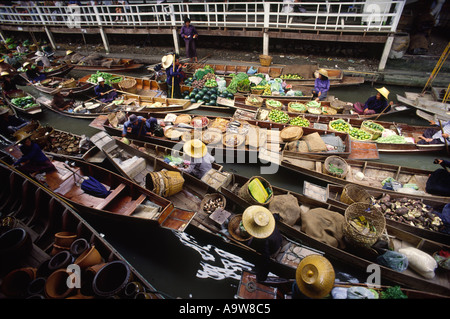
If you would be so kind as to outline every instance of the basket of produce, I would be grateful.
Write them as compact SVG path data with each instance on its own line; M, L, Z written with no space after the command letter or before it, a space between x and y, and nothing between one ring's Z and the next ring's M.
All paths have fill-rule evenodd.
M272 109L269 113L268 117L270 121L278 123L288 123L290 119L289 115L287 113L277 109Z
M246 231L247 230L243 227L242 220L242 214L238 214L233 216L230 220L228 224L228 230L232 237L237 240L240 241L247 241L253 237Z
M304 77L298 74L284 74L280 75L280 78L284 80L300 80L304 79Z
M226 205L226 200L225 198L222 194L216 193L212 194L209 194L205 195L200 205L202 211L208 214L209 214L213 213L216 209L221 208L225 209Z
M73 78L70 79L65 81L61 83L61 86L64 88L73 88L77 86L77 81Z
M363 121L363 122L360 129L365 131L372 135L372 139L378 139L382 134L384 130L384 127L381 125L372 121Z
M205 144L212 145L219 143L222 139L222 135L220 132L213 130L206 130L202 135L202 140Z
M262 95L265 89L265 87L252 87L251 89L251 93L255 95Z
M373 245L383 234L385 230L386 224L385 218L381 211L373 205L365 203L358 202L350 205L345 211L344 234L346 240L351 244L361 247L365 247L367 248Z
M250 85L250 80L247 78L239 82L238 81L237 87L237 91L241 93L249 93L251 89Z
M352 128L348 133L350 137L350 139L355 140L361 141L365 141L372 140L372 134L369 133L363 130L356 128Z
M261 97L251 94L253 95L248 96L245 100L245 104L248 105L256 107L261 107L264 101Z
M231 148L236 148L243 144L245 141L245 136L240 134L228 133L227 133L223 135L222 141L224 146Z
M49 140L50 135L55 131L52 127L40 127L32 133L31 137L30 135L31 140L38 144L41 148L42 149L44 148Z
M259 56L260 58L260 62L261 66L266 66L266 67L271 65L272 61L272 56L265 55L261 55Z
M288 126L281 130L280 135L281 139L285 142L288 142L298 140L303 136L303 129L299 126Z
M118 83L119 88L123 91L134 94L137 93L137 82L135 79L129 78L125 78Z
M271 185L267 180L263 178L258 176L254 176L247 181L240 189L238 193L239 196L248 202L253 205L267 205L271 202L273 198L272 193L273 195L273 190Z
M271 109L275 109L280 110L283 108L283 104L279 101L271 99L267 99L265 102L267 108Z
M343 119L339 119L331 121L330 121L328 126L331 131L343 132L345 133L349 132L352 128L351 124L350 124L346 121Z
M288 110L289 112L304 113L308 110L307 106L305 104L298 102L290 102L288 105Z
M172 140L176 140L180 139L184 132L183 131L179 131L173 128L174 127L168 127L164 132L164 136Z
M209 122L209 120L207 117L203 116L197 116L192 119L191 124L194 128L195 129L204 129L208 126Z
M357 202L363 202L361 203L371 204L372 202L372 196L364 189L354 184L346 184L344 187L340 197L340 200L344 203L350 205Z
M345 178L348 172L348 165L346 161L342 158L338 156L329 156L325 159L323 167L323 172L326 174L340 178Z
M289 124L291 125L303 127L308 127L310 126L310 122L309 120L302 116L297 116L297 117L290 119Z
M321 110L322 114L327 115L333 115L337 114L337 110L331 107L325 107L327 106L323 107L322 108Z
M181 114L183 115L178 115L173 123L176 124L180 124L182 123L187 124L191 124L192 118L190 115L186 114Z

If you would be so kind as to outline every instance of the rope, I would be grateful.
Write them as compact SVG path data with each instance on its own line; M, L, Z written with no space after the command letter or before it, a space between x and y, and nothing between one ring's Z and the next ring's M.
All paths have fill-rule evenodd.
M422 91L422 95L423 95L428 87L429 87L436 77L450 53L450 42L449 42L446 47L439 60L436 65L427 82L425 86Z

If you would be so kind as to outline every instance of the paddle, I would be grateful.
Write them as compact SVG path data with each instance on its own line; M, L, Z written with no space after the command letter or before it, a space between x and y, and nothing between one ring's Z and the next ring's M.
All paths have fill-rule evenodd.
M96 96L94 97L82 102L82 106L85 107L85 103L95 99L99 97ZM110 92L114 91L114 89L112 89L106 92L104 93L106 94Z
M445 144L446 148L447 154L449 153L449 149L448 145L447 138L444 137ZM438 119L442 134L444 134L444 132L442 124L440 119Z
M172 74L172 87L171 98L173 98L174 88L174 77ZM175 53L173 56L173 74L175 71Z
M379 119L378 118L391 106L389 103L384 110L380 113L378 115L375 119L375 121ZM392 107L396 106L394 105L392 105Z

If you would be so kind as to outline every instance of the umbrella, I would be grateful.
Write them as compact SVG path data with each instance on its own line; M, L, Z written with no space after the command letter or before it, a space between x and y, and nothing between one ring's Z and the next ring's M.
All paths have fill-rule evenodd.
M78 175L79 177L83 179L80 186L82 190L88 194L96 197L105 198L112 192L108 191L105 186L93 177L89 176L82 176L78 174L69 167L68 165L64 164L65 167L71 171L74 175Z

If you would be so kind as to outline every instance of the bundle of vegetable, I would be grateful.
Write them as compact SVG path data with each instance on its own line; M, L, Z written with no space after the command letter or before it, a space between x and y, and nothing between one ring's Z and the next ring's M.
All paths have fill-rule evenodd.
M204 86L209 88L213 87L217 87L218 85L215 79L209 79L205 82Z
M115 76L109 73L98 71L96 73L92 74L88 81L89 82L96 84L98 83L98 78L101 77L105 80L105 84L110 85L113 83L117 83L121 81L122 79L122 77Z
M279 123L288 123L290 118L288 114L280 110L274 109L272 109L269 113L268 117L271 121Z
M378 143L383 143L400 144L406 144L407 142L404 136L394 135L390 135L392 136L382 137L379 138L375 141Z
M264 91L262 95L267 96L271 96L272 94L272 92L269 84L268 83L265 87Z
M27 109L33 107L38 106L38 104L35 104L34 101L33 97L29 96L27 96L25 97L13 98L11 101L12 104L23 109Z
M250 82L248 78L241 81L237 84L237 90L241 92L249 92L250 90Z
M282 79L291 79L296 80L303 79L305 78L298 74L284 74L279 77Z
M438 231L442 230L443 223L439 216L435 214L432 207L425 204L418 199L410 199L405 197L399 198L392 198L388 193L385 196L375 201L374 206L380 209L386 218L413 226L434 231Z
M292 110L300 112L305 112L307 109L306 105L305 105L302 103L297 102L293 102L289 104L289 106Z
M309 120L303 117L299 116L296 117L291 119L289 123L291 125L299 126L304 127L309 127L310 123Z
M352 128L352 127L349 123L342 119L338 119L333 121L332 122L331 120L329 124L330 128L336 131L343 132L349 132Z
M308 108L310 107L314 108L313 107L319 108L321 107L321 103L319 102L313 101L311 101L306 104L306 105Z
M230 83L227 88L227 91L233 94L234 94L237 92L238 88L238 84L244 80L248 79L248 75L245 73L241 72L236 74L235 74L230 82Z
M283 106L283 104L279 101L271 99L267 99L269 100L266 100L266 105L269 107L276 109L281 109Z
M211 68L207 66L203 69L197 69L193 77L193 78L198 80L202 80L206 74L210 73L214 73L213 72L212 68Z
M349 134L351 138L358 140L368 140L372 139L372 135L369 133L360 129L356 128L352 128L348 133Z
M342 175L342 174L344 171L343 169L336 166L331 163L330 163L328 168L330 172L335 174Z

